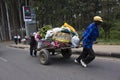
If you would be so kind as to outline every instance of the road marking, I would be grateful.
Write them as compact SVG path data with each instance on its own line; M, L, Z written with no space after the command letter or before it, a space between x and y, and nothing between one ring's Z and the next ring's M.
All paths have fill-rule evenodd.
M8 60L4 59L6 58L0 57L0 61L1 60L5 62L8 62Z

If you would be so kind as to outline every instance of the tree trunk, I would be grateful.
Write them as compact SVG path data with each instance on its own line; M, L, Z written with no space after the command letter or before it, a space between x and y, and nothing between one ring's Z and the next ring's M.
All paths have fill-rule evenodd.
M7 30L6 26L7 22L6 19L6 15L3 13L6 13L5 4L4 6L4 1L1 0L1 13L2 17L1 15L2 19L1 17L2 21L2 26L1 30L2 34L1 32L2 38L2 40L7 40L7 35L6 34Z
M9 33L8 31L9 35L9 36L10 41L12 39L11 32L10 22L9 18L8 7L6 2L5 1L6 12L8 25L8 29Z

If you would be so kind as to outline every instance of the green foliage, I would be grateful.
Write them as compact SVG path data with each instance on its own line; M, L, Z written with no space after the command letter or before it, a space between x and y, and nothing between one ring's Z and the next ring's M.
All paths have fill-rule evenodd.
M115 30L120 31L120 21L119 20L115 20L114 22L114 26L110 29L112 30Z
M99 35L100 40L101 39L105 37L105 33L103 29L104 28L100 28Z
M45 37L47 30L53 29L52 28L52 26L50 25L47 25L43 26L43 27L39 29L39 32L42 38L46 38Z
M74 28L76 29L80 29L81 27L81 26L85 28L87 24L88 25L92 20L94 15L99 15L103 17L103 20L107 20L107 22L115 20L115 19L119 17L116 16L119 16L120 10L119 12L119 7L118 3L120 3L119 1L115 0L42 0L38 1L40 0L34 0L36 1L32 3L32 4L34 8L35 10L36 8L37 20L38 20L40 25L46 24L50 24L54 26L58 26L63 23L66 22L72 23L70 24L76 27ZM112 28L108 26L108 29L105 29L109 31L109 28Z
M110 39L113 40L113 39L116 40L120 40L120 31L118 31L114 30L110 32Z
M105 21L102 23L102 27L104 31L104 36L105 34L104 38L106 39L110 39L110 31L113 26L114 28L114 23L110 21L109 22Z
M105 44L120 44L120 31L119 30L111 29L109 34L109 38L106 38L105 33L106 32L102 29L100 29L100 36L98 40L100 43ZM114 27L115 27L115 26L114 25Z
M102 28L100 30L100 36L98 40L99 44L120 44L120 24L119 20L116 20L112 22L107 22L106 20L104 24L103 22Z

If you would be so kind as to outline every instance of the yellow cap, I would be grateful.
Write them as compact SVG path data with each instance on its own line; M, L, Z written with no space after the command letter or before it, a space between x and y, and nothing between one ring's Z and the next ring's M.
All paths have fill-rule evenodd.
M94 16L94 21L98 21L103 22L102 18L99 16Z

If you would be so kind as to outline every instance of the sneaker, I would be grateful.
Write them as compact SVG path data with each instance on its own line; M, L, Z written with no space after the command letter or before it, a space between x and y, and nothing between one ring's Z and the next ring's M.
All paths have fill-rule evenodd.
M75 59L74 61L75 63L79 63L81 62Z
M86 68L87 66L87 64L81 60L80 61L81 65Z

